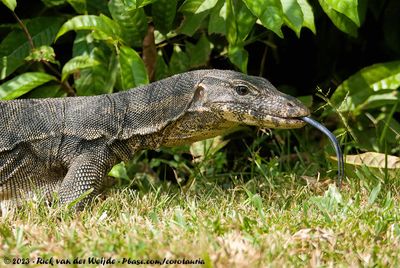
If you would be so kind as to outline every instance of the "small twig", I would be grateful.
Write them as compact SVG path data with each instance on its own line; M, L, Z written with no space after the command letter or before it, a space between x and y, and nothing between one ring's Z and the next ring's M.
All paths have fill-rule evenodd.
M315 94L327 103L324 106L328 105L333 108L336 113L337 113L345 127L345 128L350 134L357 143L359 142L359 141L353 130L346 119L342 112L338 111L340 110L330 102L329 98L328 98L323 94L322 89L321 90L318 86L317 89L320 93ZM347 97L346 95L345 100Z
M40 62L41 62L45 65L57 76L57 80L61 85L69 96L75 96L76 94L74 90L68 82L69 81L62 81L61 78L61 73L56 69L49 63L46 61L41 60ZM12 12L13 15L22 29L27 39L30 46L31 50L34 50L35 48L32 37L29 32L27 28L20 18L19 18L15 12Z
M266 45L263 53L260 65L260 69L259 76L262 77L264 75L265 65L268 49L268 46Z
M76 93L69 83L68 81L62 81L61 78L61 73L50 64L49 62L45 61L40 61L44 64L58 77L57 81L59 82L66 92L68 96L76 96Z
M32 37L31 36L28 30L25 25L20 19L15 12L12 11L12 13L15 18L22 29L28 40L29 44L32 50L33 49L35 48Z

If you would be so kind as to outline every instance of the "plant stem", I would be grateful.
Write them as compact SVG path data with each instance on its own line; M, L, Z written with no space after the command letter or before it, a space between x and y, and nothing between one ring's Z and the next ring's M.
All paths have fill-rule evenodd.
M50 64L49 62L45 61L40 61L43 63L58 77L57 81L59 82L66 92L68 96L76 96L76 94L74 90L68 82L69 81L62 81L61 78L61 73Z
M31 36L28 30L25 25L20 19L15 12L12 11L12 13L15 18L22 29L28 40L29 44L32 50L33 49L35 48L32 37Z
M76 94L74 90L68 82L69 81L62 81L61 78L61 73L56 69L48 62L43 60L39 61L41 62L45 65L58 77L58 81L64 89L68 95L69 96L75 96ZM11 12L17 21L19 25L23 31L27 39L30 46L31 50L35 49L35 45L34 45L32 37L29 32L27 28L20 18L19 18L15 12Z

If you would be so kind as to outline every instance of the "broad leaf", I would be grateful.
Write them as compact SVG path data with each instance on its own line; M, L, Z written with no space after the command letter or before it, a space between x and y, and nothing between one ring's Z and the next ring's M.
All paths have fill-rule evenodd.
M189 68L189 56L184 52L181 49L178 45L174 45L174 50L169 63L169 71L170 75L181 73L187 71Z
M141 47L143 39L146 34L147 30L147 19L145 14L143 8L137 8L129 10L127 5L125 5L123 0L111 0L108 5L111 14L113 19L117 22L121 29L122 34L121 35L122 38L128 46Z
M84 55L90 55L91 51L95 48L97 43L94 41L90 33L90 31L79 31L81 32L77 32L73 45L72 50L72 56L74 57Z
M385 170L387 167L387 174L393 178L397 178L400 174L400 158L396 156L373 152L366 152L366 153L355 155L347 155L345 158L346 172L350 177L355 176L358 171L362 173L367 172L375 175L375 176L383 178L384 176ZM335 156L330 159L336 161Z
M229 43L228 50L228 56L231 62L239 68L242 72L246 73L247 71L248 54L244 47L245 41L251 30L252 30L256 20L256 17L252 15L249 9L241 2L231 1L227 1L227 39Z
M210 53L211 53L211 44L205 36L206 35L202 35L198 42L194 45L188 42L186 42L186 52L190 59L190 67L192 68L204 66L208 62Z
M226 35L226 31L227 11L227 1L223 0L219 0L215 8L212 9L210 16L208 28L208 32L211 33L219 33L223 35Z
M164 78L168 77L169 74L168 65L166 64L162 54L162 50L158 51L156 64L155 69L155 80L160 80Z
M14 11L17 5L17 4L16 0L1 0L3 4L7 6L10 10Z
M29 56L31 49L28 41L22 30L17 29L6 36L0 44L0 79L4 79L25 63L25 58ZM63 18L47 17L39 17L25 22L26 26L32 38L35 47L47 46L51 45L57 32L63 21Z
M43 84L52 80L56 80L56 78L52 76L45 73L37 72L27 72L16 77L0 85L0 99L5 100L15 99L16 98Z
M387 90L397 90L400 86L400 60L386 63L376 64L365 68L353 75L342 83L335 91L331 98L332 103L336 105L341 104L339 108L342 111L349 111L359 112L363 108L368 107L370 101L377 101L372 98L372 95L387 94ZM394 100L398 93L394 92ZM387 99L387 95L383 97Z
M186 14L181 26L178 31L183 34L190 36L194 36L193 35L202 25L202 24L207 16L209 15L210 11L211 10L207 10L200 13L194 14L186 13L188 14Z
M300 6L296 0L281 0L281 2L284 14L284 18L285 24L295 32L298 37L300 37L300 32L303 25L303 14L301 6Z
M357 28L358 30L357 24L356 24L346 16L341 13L337 11L331 6L328 3L329 0L319 0L319 2L321 6L324 11L328 16L336 27L342 31L354 37L358 36L357 35Z
M130 179L127 173L126 167L124 162L122 162L114 166L113 167L108 174L108 175L112 177L121 179L130 180Z
M360 25L360 20L358 12L358 1L360 0L324 0L326 4L327 5L334 10L342 14L348 18L355 24L359 27Z
M229 46L228 49L228 54L230 61L240 69L243 73L247 73L248 56L248 52L241 46Z
M298 4L300 5L303 15L303 26L309 28L315 35L316 33L316 32L314 20L314 13L311 6L307 1L308 0L298 0Z
M118 69L118 65L117 58L114 51L113 51L101 42L97 42L90 37L90 34L86 35L83 33L78 33L73 46L73 57L85 55L89 56L93 60L99 62L99 64L92 67L83 69L74 75L75 79L75 87L78 95L92 95L103 94L112 92L116 81L116 77Z
M67 62L64 66L62 70L62 81L63 81L71 74L78 72L83 69L96 66L96 65L100 64L99 62L92 58L88 55L82 55L73 58Z
M57 63L55 59L55 53L53 48L49 46L42 46L32 50L29 56L25 58L25 60L30 61L36 61L40 62L41 61L45 61L53 63Z
M83 14L87 13L87 9L86 0L67 0L67 1L74 9L78 14Z
M109 17L112 16L109 14L108 5L108 1L100 0L89 0L91 1L85 0L88 14L103 14Z
M239 45L243 46L245 40L252 29L256 20L256 17L252 15L249 9L241 2L230 0L227 3L227 38L230 45Z
M282 6L279 0L243 0L249 9L261 22L263 26L275 32L278 36L283 38L283 33L282 35L281 28L283 23L284 17Z
M124 1L127 6L129 10L133 10L137 8L141 8L150 4L159 1L157 0L124 0Z
M177 0L159 0L152 5L152 16L155 27L160 32L165 35L172 29L172 27L175 17L176 14Z
M211 9L217 4L218 0L187 0L180 6L179 11L185 13L191 13L198 14L207 10L209 10Z
M73 30L77 31L82 30L90 30L97 31L106 36L107 36L113 40L119 40L121 34L119 26L116 22L107 17L103 15L98 16L92 15L79 15L81 16L76 16L64 23L57 34L56 40L63 35L69 31Z
M361 110L373 109L382 107L386 105L393 105L400 102L400 100L398 92L394 90L389 91L391 92L386 93L385 94L383 90L376 94L370 96L362 103L357 107L357 112L358 110L362 111Z
M381 190L381 183L379 182L372 190L368 198L368 204L373 205L371 204L375 203L376 199L378 196Z
M63 97L67 96L67 94L62 88L61 84L53 82L54 83L47 83L43 85L37 87L26 94L26 98L50 98Z
M50 7L54 7L62 5L65 3L65 0L41 0L46 6L52 8Z
M345 163L348 164L358 166L365 165L371 168L382 168L382 169L386 167L389 169L400 169L400 158L395 156L382 154L383 153L369 152L365 153L356 155L347 155L345 159Z
M123 46L120 49L118 57L120 69L121 81L121 85L124 90L136 87L137 86L144 85L149 83L147 72L143 61L136 51L129 47Z

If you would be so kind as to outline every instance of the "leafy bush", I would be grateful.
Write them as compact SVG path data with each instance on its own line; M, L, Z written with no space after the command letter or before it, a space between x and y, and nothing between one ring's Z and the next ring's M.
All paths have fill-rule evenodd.
M4 37L0 45L0 99L9 99L21 97L48 97L101 94L124 90L188 70L207 67L232 68L252 74L265 75L283 90L293 95L313 95L319 85L323 99L331 105L333 109L326 109L325 115L332 119L332 111L337 111L341 117L338 133L350 133L352 137L342 139L347 142L347 150L358 149L399 153L399 102L398 91L400 82L400 45L399 17L400 5L398 0L375 1L357 0L227 0L179 0L44 0L40 3L11 0L3 0L1 14L6 14L0 22L0 34ZM317 99L316 107L322 102Z

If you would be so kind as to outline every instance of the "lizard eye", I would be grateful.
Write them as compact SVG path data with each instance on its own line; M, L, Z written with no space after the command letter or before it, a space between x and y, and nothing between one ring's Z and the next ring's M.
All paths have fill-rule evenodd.
M236 90L237 94L242 95L248 95L246 94L250 93L250 91L248 87L244 85L239 85L235 87L235 92Z

